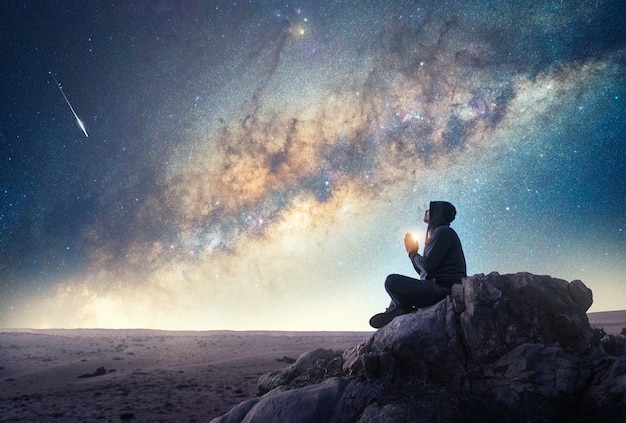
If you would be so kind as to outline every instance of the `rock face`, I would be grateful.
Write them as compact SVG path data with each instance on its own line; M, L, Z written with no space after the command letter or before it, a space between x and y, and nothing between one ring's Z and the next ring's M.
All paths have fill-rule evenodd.
M259 397L240 404L213 422L218 423L245 422L334 422L487 421L621 421L626 410L626 344L623 337L603 337L603 331L589 327L586 312L592 303L592 292L580 281L568 281L524 273L505 275L494 273L469 277L454 287L450 296L432 307L398 317L360 344L340 354L331 350L318 350L305 354L284 370L262 376L259 380Z

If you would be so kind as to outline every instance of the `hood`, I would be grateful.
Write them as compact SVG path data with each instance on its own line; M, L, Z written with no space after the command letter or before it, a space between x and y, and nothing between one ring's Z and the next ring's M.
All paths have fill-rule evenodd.
M455 218L456 214L456 209L451 203L443 201L430 201L429 216L429 227L434 228L450 224Z

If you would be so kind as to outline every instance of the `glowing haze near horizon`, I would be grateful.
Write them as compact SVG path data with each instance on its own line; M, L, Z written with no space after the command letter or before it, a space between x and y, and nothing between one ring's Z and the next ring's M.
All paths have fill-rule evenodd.
M469 274L529 272L584 282L595 293L591 311L625 309L626 205L626 49L623 1L189 1L132 2L12 1L2 3L2 93L0 139L0 327L322 330L361 330L389 301L382 284L387 273L414 274L403 248L403 233L416 230L424 238L423 212L430 200L449 200L458 207L455 227L465 247ZM86 139L50 75L52 70L90 135Z

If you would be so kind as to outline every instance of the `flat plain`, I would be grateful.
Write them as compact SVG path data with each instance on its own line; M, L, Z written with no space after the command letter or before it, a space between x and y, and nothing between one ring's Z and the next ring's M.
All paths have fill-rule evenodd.
M53 329L41 330L19 329L0 329L0 422L43 421L81 422L88 421L165 421L206 422L228 411L232 406L257 395L256 381L262 374L288 366L301 354L318 348L344 350L357 345L374 332L367 332L179 331L166 331L135 329L114 330L98 329ZM626 327L626 311L589 313L591 327L602 327L607 333L617 335Z

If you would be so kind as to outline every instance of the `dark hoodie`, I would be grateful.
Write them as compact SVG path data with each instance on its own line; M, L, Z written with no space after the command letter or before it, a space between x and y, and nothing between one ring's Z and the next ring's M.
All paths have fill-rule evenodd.
M442 201L432 201L429 207L429 222L424 255L415 254L411 258L414 267L420 274L421 279L435 279L440 286L450 287L455 283L460 283L462 278L466 276L466 263L460 239L450 224L456 217L456 209L451 203Z

